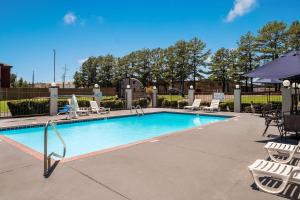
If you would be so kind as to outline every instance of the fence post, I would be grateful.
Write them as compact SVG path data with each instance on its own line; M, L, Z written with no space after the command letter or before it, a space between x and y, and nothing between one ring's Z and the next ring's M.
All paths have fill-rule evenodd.
M100 101L102 97L102 93L98 84L95 84L94 89L93 87L94 98L98 105L100 105Z
M193 85L191 85L188 91L188 104L190 107L193 103L195 97L194 93L195 95L195 89L194 91Z
M156 86L153 87L152 100L152 107L155 108L157 107L157 99L158 91L156 87Z
M236 88L234 90L234 112L240 113L241 111L241 90L239 86L240 85L236 85Z
M286 112L291 110L292 104L292 90L289 88L282 87L281 89L282 97L282 112Z
M50 115L57 115L58 107L58 88L55 84L54 82L49 89L50 95Z
M126 107L127 109L131 109L132 107L132 88L131 90L130 85L127 85L125 92L126 96Z

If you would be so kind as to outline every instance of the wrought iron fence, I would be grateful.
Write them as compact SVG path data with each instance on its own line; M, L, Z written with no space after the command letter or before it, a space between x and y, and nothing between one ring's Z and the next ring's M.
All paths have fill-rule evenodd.
M243 92L241 96L241 101L242 103L255 104L259 104L276 103L281 103L282 101L282 97L281 92L253 92L255 93L247 92Z

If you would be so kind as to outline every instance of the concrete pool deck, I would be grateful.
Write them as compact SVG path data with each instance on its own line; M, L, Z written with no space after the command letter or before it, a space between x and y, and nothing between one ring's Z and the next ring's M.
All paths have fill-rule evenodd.
M259 158L268 158L263 148L264 144L273 138L261 137L264 127L264 120L257 116L244 113L217 113L228 115L238 115L239 117L205 126L172 134L161 138L157 141L138 144L125 148L65 163L59 164L51 176L47 180L43 176L43 162L25 153L3 141L0 142L0 199L44 200L83 199L101 199L160 200L237 199L298 199L300 195L300 189L296 187L291 188L283 194L277 195L271 195L260 191L253 187L253 181L246 167ZM44 123L49 119L58 118L45 116L40 117L21 119L6 119L0 121L0 126L7 126L28 125L32 123ZM131 111L114 111L109 115L128 115ZM167 109L145 109L145 112L168 111L182 111ZM278 135L278 131L273 127L268 130L269 134Z

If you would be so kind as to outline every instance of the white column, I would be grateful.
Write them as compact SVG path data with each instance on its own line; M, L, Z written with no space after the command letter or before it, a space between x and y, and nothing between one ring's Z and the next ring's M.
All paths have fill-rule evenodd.
M130 88L126 88L125 92L126 94L126 107L127 109L131 109L132 105L132 89Z
M283 87L281 88L282 98L282 112L287 112L291 110L292 104L292 92L290 88Z
M57 115L58 107L58 87L53 86L55 87L51 87L49 88L50 96L50 115Z
M194 93L195 95L195 90L192 88L191 87L188 91L188 103L190 107L193 103L195 97Z
M93 89L94 97L94 98L98 105L100 106L100 101L102 98L102 93L100 89L101 88L95 88Z
M237 88L235 89L234 90L234 112L240 113L241 111L241 89Z
M152 107L155 108L157 107L157 102L158 90L153 88L152 99Z

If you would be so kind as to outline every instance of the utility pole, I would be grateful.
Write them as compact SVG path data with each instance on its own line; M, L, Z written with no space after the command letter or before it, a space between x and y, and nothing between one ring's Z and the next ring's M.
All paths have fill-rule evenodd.
M66 64L65 64L63 76L63 88L65 88L65 84L66 74L67 68Z
M55 67L56 63L56 50L54 49L53 51L54 55L53 60L54 58L54 84L55 82L55 78L56 68L55 70L56 66Z
M32 88L34 88L35 84L35 73L33 69L32 78Z

